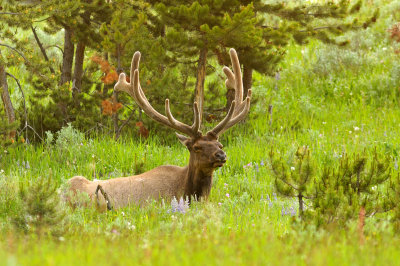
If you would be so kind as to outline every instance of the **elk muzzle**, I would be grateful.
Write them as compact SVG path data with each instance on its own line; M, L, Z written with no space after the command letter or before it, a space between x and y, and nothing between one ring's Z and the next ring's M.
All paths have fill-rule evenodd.
M214 156L213 156L215 161L214 162L214 167L222 167L226 161L227 159L227 157L224 151L222 150L218 150L220 151L215 152Z

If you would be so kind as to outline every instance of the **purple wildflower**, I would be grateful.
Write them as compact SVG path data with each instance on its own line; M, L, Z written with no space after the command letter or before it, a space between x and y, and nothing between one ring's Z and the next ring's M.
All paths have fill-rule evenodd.
M274 199L276 202L277 200L277 194L275 192L273 193Z
M286 213L285 209L282 205L281 214L281 216L284 216Z
M295 216L296 215L296 211L294 207L292 207L291 206L290 211L291 216Z
M189 208L189 203L188 199L184 200L183 200L182 196L179 201L179 202L177 201L175 197L174 197L171 202L171 210L169 210L173 213L177 212L182 213L186 213L186 212Z
M226 197L230 198L228 197L230 197L229 193L226 193Z
M255 168L256 172L259 172L259 167L257 163L255 163Z
M261 159L260 166L264 166L264 161L262 160Z

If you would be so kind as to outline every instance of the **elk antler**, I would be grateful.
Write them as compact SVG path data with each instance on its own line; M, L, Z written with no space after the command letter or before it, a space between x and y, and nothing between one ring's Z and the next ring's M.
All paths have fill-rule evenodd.
M131 83L127 83L125 74L121 73L118 81L114 87L115 91L122 91L126 92L133 97L135 101L144 112L150 117L154 120L189 136L195 138L201 136L201 132L199 131L200 125L200 115L198 106L196 101L193 106L194 112L194 122L192 126L187 125L175 119L171 113L169 103L169 99L165 99L165 111L167 116L165 116L156 111L150 104L143 91L140 85L139 76L139 63L141 54L137 51L134 55L132 59L131 67L130 78Z
M228 79L225 82L226 86L235 89L235 99L232 103L227 115L216 127L206 134L217 137L231 127L245 118L250 109L251 89L248 90L248 94L245 100L243 100L243 86L242 77L239 60L235 49L231 48L230 50L230 54L232 65L234 72L232 72L229 68L225 66L223 70Z

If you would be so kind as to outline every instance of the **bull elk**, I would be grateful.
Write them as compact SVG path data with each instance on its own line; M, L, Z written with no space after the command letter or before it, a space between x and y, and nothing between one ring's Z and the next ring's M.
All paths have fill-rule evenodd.
M230 49L230 56L233 68L233 72L227 67L222 68L227 77L226 86L235 89L235 99L232 103L224 119L211 130L204 135L200 132L201 119L198 103L194 102L193 108L194 112L194 123L190 126L175 119L171 113L169 100L165 99L165 108L166 116L161 114L151 106L142 89L139 80L139 70L140 52L135 53L132 60L130 78L131 83L127 82L125 74L121 73L114 89L128 93L150 118L183 134L176 134L180 142L187 147L190 153L189 165L183 167L168 165L157 167L147 172L138 175L97 181L90 181L83 177L77 176L69 180L70 190L74 193L79 191L87 193L92 200L96 198L101 208L105 210L106 202L108 208L113 207L117 208L132 204L143 205L149 199L170 198L174 197L205 198L210 194L213 173L216 168L223 166L227 158L222 146L218 139L221 134L245 118L250 108L251 89L243 101L243 87L241 70L237 54L234 49ZM103 196L96 195L99 189L103 192Z

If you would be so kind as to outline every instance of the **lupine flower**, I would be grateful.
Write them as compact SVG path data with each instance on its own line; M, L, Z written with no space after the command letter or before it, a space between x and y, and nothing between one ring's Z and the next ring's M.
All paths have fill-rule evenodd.
M295 216L296 215L296 211L294 207L292 207L291 206L290 211L291 216Z
M178 212L182 213L186 213L186 212L189 208L189 203L188 199L184 200L183 200L182 196L179 201L179 202L177 201L175 197L174 197L171 202L171 210L169 210L173 213Z
M271 200L268 194L267 195L267 200L271 202Z

